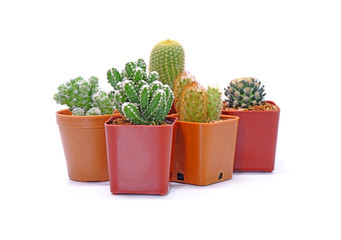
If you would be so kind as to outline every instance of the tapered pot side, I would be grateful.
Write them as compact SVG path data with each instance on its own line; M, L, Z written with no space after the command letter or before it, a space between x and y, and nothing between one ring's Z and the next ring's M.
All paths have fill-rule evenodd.
M240 117L239 124L234 169L234 171L265 171L269 172L274 171L278 129L279 123L280 110L275 110L271 111L223 111L223 114L232 115ZM277 106L273 101L267 101L266 102Z
M221 115L221 119L228 119L230 120L219 121L212 123L197 123L178 121L176 125L176 139L174 153L172 158L171 181L199 185L206 185L227 180L232 178L237 134L238 124L239 117Z
M72 116L72 113L67 109L56 112L56 119L59 129L65 156L69 178L76 181L108 181L109 179L107 163L107 158L105 136L104 124L108 119L115 115L84 116Z
M113 194L123 193L146 194L155 194L164 195L168 193L169 189L169 179L171 152L172 147L173 129L175 123L177 119L176 117L168 117L165 119L173 124L167 125L152 126L142 125L115 125L111 124L114 119L120 118L123 116L115 116L107 121L105 125L109 172L110 185L110 189Z

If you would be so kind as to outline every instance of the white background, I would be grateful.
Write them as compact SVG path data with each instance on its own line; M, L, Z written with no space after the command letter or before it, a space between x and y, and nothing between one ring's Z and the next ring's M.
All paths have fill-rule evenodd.
M1 107L0 194L0 239L212 239L341 239L340 227L341 223L340 172L340 120L337 116L340 109L341 17L338 1L214 1L75 1L13 1L0 2L0 89ZM65 107L56 104L52 98L58 85L80 75L87 78L93 75L99 77L101 88L111 90L106 81L106 71L112 67L122 68L126 62L142 57L149 63L149 54L154 44L168 38L177 40L185 47L187 69L204 85L215 84L223 88L234 78L253 75L265 83L268 100L273 100L280 106L281 112L275 171L271 173L236 173L231 181L202 187L174 183L168 196L112 195L109 190L109 183L77 183L68 179L62 147L55 119L55 112Z

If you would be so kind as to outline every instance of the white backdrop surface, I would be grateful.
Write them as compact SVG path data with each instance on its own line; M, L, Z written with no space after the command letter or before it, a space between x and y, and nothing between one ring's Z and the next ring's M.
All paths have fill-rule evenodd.
M341 80L340 73L341 60L340 7L337 1L243 1L99 1L14 1L0 1L0 87L1 113L0 136L1 140L0 161L0 239L234 239L341 239L340 155L340 121L339 117ZM123 68L125 63L141 57L149 63L149 54L155 43L168 38L178 40L184 47L186 54L186 68L204 85L213 84L223 88L234 78L253 75L265 84L267 94L266 99L275 101L281 109L275 171L271 173L236 173L231 180L203 187L181 184L173 184L168 196L124 195L111 195L108 183L79 183L68 179L63 152L54 112L65 107L55 104L52 98L58 85L78 76L99 76L101 87L110 91L105 72L112 67Z

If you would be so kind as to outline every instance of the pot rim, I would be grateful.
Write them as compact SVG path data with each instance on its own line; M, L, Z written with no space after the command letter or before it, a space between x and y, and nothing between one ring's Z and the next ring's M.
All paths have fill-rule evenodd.
M218 124L222 124L226 122L224 121L218 121L207 123L200 123L196 122L182 121L178 120L177 123L185 124L198 125L207 125ZM225 114L221 114L220 117L223 118L229 118L233 121L238 121L240 117L238 116L229 115ZM178 117L178 114L172 114L170 115L168 116L170 117Z
M273 112L280 112L280 109L277 104L276 105L274 101L266 100L265 102L275 106L278 107L278 110L264 111L250 110L246 111L230 110L222 110L222 112L235 112L233 113L238 112L238 113L245 112L254 113Z
M172 124L166 125L120 125L108 124L115 118L122 118L124 117L120 114L115 115L113 116L105 122L105 126L108 127L117 127L134 128L165 128L174 126L174 124L178 121L178 117L176 116L168 116L164 119L171 118L173 118Z

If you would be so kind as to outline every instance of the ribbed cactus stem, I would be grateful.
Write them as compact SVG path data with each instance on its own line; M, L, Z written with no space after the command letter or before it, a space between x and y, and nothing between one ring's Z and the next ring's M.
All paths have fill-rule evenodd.
M221 112L222 106L222 101L221 94L222 94L218 87L211 87L209 86L207 90L207 117L208 121L216 121L220 119Z
M156 71L159 73L161 82L170 86L173 91L174 81L178 74L184 71L185 65L185 53L183 47L177 41L171 40L166 40L158 43L152 49L150 57L150 61L149 72Z
M182 94L180 108L179 116L181 121L197 122L202 123L202 122L206 122L207 118L207 95L205 89L198 87L195 85L188 85L184 90Z
M184 89L188 84L192 83L197 85L198 86L197 82L195 81L195 77L193 76L188 72L182 72L184 73L180 73L174 82L174 105L177 113L178 112L180 111L180 106L181 96Z

